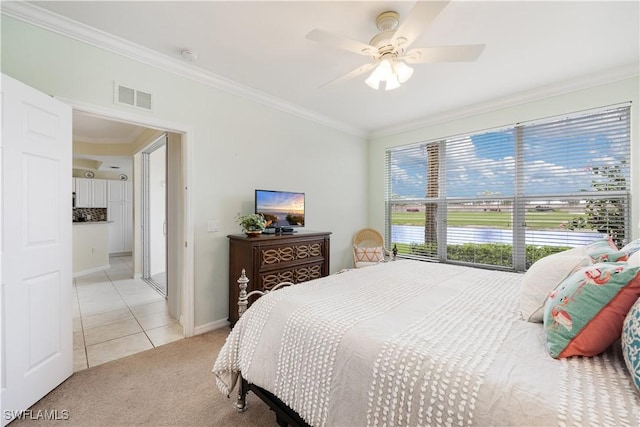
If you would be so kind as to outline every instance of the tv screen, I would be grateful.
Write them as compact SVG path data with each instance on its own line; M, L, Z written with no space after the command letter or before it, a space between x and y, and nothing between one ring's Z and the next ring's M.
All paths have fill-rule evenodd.
M273 228L292 227L303 227L305 224L305 193L267 190L255 190L255 212L263 215L267 221L267 227Z

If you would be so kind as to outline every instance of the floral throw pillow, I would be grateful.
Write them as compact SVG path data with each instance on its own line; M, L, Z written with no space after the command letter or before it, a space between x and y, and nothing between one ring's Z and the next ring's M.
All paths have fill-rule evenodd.
M595 241L585 246L585 253L591 257L594 263L603 262L613 262L626 261L628 258L628 254L618 249L616 245L611 237L607 237Z
M625 363L633 379L636 388L640 391L640 299L638 299L633 306L627 315L624 322L621 340L622 347Z
M640 295L640 267L630 267L625 263L598 263L580 269L565 279L548 297L544 309L544 326L547 338L547 348L552 357L561 358L579 355L584 356L593 356L602 352L621 336L623 323L627 314Z
M356 262L380 262L384 260L384 253L382 247L355 247Z

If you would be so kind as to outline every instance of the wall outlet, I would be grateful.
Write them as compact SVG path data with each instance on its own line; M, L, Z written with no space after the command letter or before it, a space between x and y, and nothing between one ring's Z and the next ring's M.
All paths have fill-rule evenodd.
M207 231L210 232L218 232L219 230L219 221L217 220L209 220L207 223Z

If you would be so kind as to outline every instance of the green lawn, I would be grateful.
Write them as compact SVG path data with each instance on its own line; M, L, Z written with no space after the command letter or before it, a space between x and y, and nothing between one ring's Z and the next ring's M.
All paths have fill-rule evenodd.
M455 211L449 213L447 218L448 226L458 226L456 227L471 226L497 228L511 228L511 213L507 212L467 212ZM553 211L549 212L526 212L526 216L527 228L534 229L556 229L560 228L560 224L566 224L572 219L582 215L566 211ZM398 212L392 214L392 225L403 225L424 226L424 213L418 212Z

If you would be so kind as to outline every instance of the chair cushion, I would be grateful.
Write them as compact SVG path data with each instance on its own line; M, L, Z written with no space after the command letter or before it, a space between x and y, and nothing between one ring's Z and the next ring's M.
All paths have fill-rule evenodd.
M354 247L355 255L355 262L361 262L376 263L384 260L384 251L382 247Z
M364 267L377 265L381 262L356 262L355 264L355 268L362 268Z

